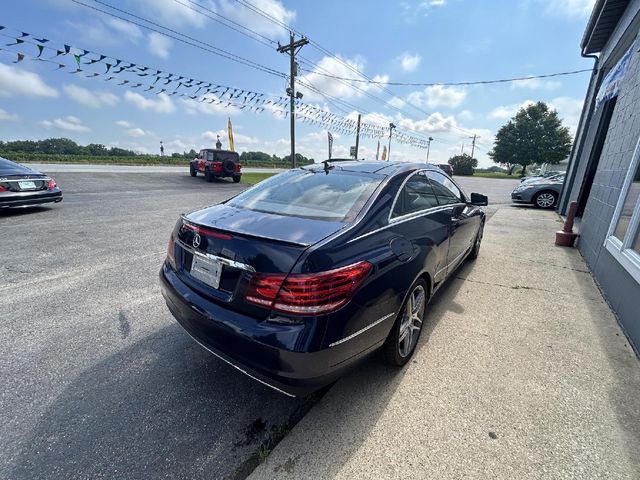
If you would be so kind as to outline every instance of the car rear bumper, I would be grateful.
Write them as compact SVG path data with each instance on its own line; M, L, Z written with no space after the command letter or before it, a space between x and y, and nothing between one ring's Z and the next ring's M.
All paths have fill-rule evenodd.
M352 345L347 342L317 351L293 351L283 347L284 342L279 342L277 338L302 329L302 325L267 325L225 308L200 296L184 284L166 263L160 271L160 277L163 296L169 309L181 326L203 347L221 359L252 378L288 396L305 396L335 381L357 362L382 345L380 341L354 354ZM271 338L275 345L266 344L256 338ZM273 335L264 335L264 329L273 328Z
M0 207L12 207L36 205L47 203L57 203L63 200L61 191L57 188L53 190L37 191L13 192L0 196Z

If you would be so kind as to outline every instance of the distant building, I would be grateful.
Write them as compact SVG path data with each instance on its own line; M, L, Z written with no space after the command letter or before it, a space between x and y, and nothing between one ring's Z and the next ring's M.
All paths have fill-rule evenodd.
M624 330L637 352L640 351L640 52L640 0L597 0L581 44L583 56L594 57L595 65L567 170L567 178L559 205L559 212L566 213L570 201L577 201L580 220L578 246L600 286L617 315Z

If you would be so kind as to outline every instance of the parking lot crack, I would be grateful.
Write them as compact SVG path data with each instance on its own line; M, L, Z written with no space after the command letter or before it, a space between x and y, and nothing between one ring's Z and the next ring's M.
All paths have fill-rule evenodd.
M518 290L531 290L560 295L565 295L573 297L578 297L582 299L587 299L594 302L601 303L603 299L599 298L584 297L582 294L577 295L573 293L569 292L565 292L553 290L530 286L524 285L507 285L498 283L490 282L486 282L479 280L473 280L466 277L456 276L451 278L463 281L467 281L473 283L502 288Z

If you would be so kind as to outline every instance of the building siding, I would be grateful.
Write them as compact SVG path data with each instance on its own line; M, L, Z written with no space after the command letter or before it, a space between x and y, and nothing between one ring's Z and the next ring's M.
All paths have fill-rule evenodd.
M640 54L635 53L621 87L617 100L592 187L581 222L578 246L604 293L618 317L636 351L640 351L640 317L638 313L637 300L640 296L640 285L615 259L603 246L619 199L624 180L629 170L636 144L640 135ZM616 31L602 53L601 60L604 69L609 70L634 39L636 50L640 45L638 38L638 13L640 9L640 2L635 1L626 12ZM575 182L567 193L570 200L575 200L578 196L600 117L600 111L596 111L589 124L584 126L586 142L578 162L574 166L577 173ZM626 41L620 44L624 36ZM597 92L589 92L591 96Z

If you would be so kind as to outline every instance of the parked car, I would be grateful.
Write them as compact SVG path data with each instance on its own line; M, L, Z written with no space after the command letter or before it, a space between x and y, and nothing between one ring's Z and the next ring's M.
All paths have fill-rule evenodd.
M61 190L58 187L54 179L49 176L7 159L0 157L0 208L36 205L47 203L58 203L63 199Z
M198 156L190 162L190 176L195 177L199 172L204 174L206 181L211 182L215 178L232 178L234 182L238 183L241 179L241 167L239 153L225 150L211 149L204 149L199 152Z
M565 177L564 173L547 178L542 178L528 182L523 182L514 189L511 195L512 201L518 203L523 203L532 204L539 208L554 208L556 205L560 196Z
M539 180L545 178L552 178L564 174L564 172L552 171L548 171L546 172L541 174L522 177L520 180L521 184L523 182L527 182Z
M223 203L181 216L170 236L167 256L160 273L162 292L170 311L187 332L204 348L254 379L288 395L304 395L332 382L366 356L381 348L389 364L401 367L411 358L420 335L430 298L466 257L477 258L482 238L485 216L479 205L487 205L487 197L475 193L468 198L454 182L434 166L397 162L329 161L277 174Z
M438 167L448 175L448 176L452 177L454 173L452 168L451 165L447 164L437 164L436 166Z

